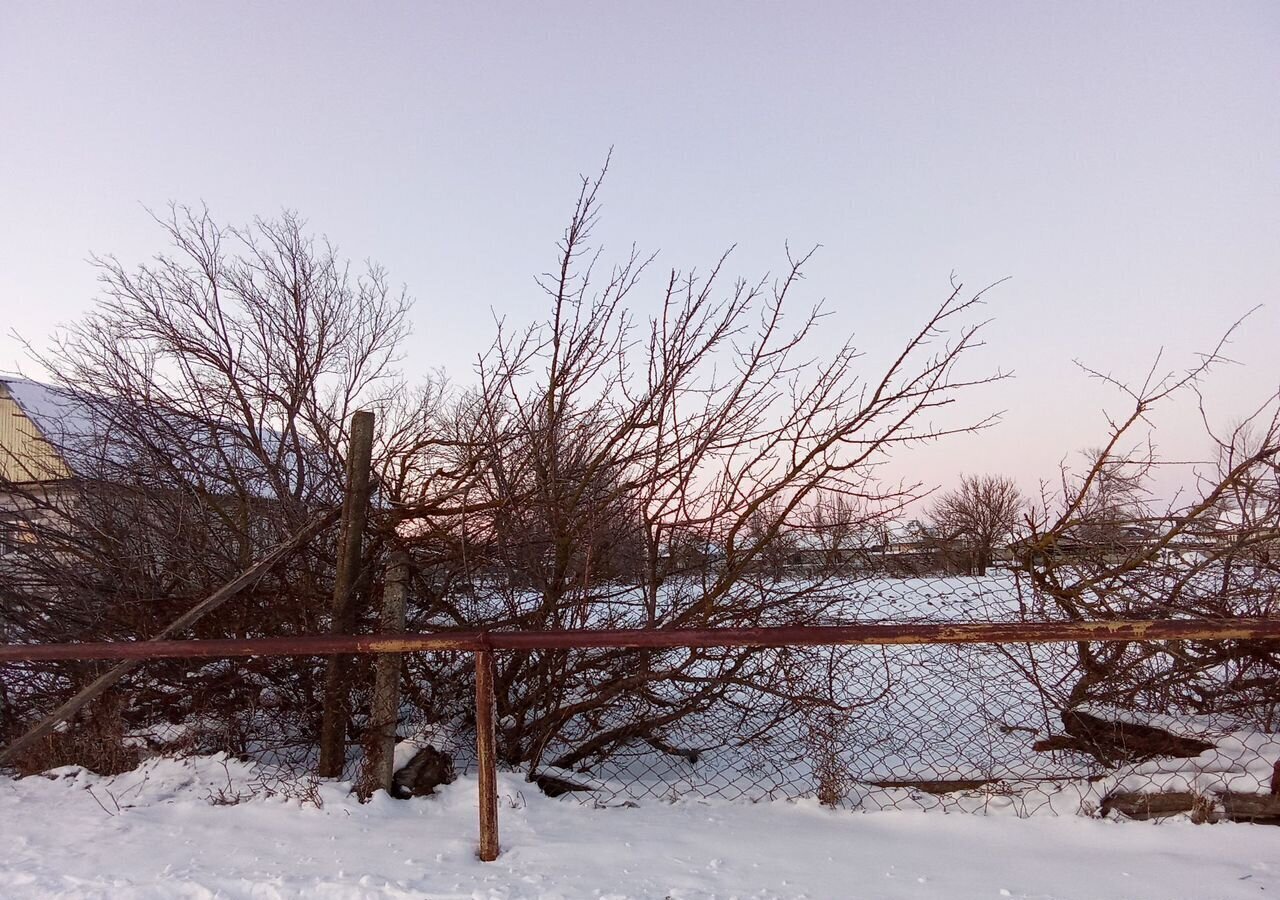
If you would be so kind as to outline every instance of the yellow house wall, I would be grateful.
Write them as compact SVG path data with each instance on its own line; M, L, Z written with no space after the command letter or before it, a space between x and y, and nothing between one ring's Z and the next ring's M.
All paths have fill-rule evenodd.
M41 436L40 432L12 398L5 387L0 383L0 477L9 482L37 482L67 477L70 473L53 446Z

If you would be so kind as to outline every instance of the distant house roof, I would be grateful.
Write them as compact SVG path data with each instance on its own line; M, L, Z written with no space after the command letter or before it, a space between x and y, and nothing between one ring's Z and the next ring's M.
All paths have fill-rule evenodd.
M132 470L139 460L159 453L178 462L185 477L216 493L227 487L229 475L239 487L261 498L276 494L263 462L244 442L244 431L230 422L210 421L168 409L155 416L128 416L125 421L138 423L143 439L127 437L124 426L112 399L88 397L21 377L0 375L0 395L7 394L19 413L33 428L11 421L7 430L0 425L1 452L12 461L18 456L26 456L16 467L19 477L4 473L14 481L46 481L71 475L112 480ZM305 441L299 454L278 434L268 430L261 442L267 456L278 459L277 470L288 479L305 478L314 490L323 474L314 465L300 466L299 455L311 455L317 448ZM32 474L22 478L24 468Z
M40 440L56 460L61 470L56 477L72 475L90 477L99 476L110 466L128 466L124 443L113 438L113 418L110 399L83 396L55 386L20 377L0 375L0 385L37 433Z
M920 546L930 541L936 540L938 536L936 530L917 519L912 519L905 522L891 522L885 526L882 533L884 543L889 549Z
M85 434L92 432L94 416L92 406L53 386L18 377L4 377L0 379L12 398L39 429L45 437L56 443L72 434Z
M6 401L0 423L0 451L5 455L0 465L6 477L15 481L44 481L67 476L74 467L66 449L78 443L74 437L93 432L93 413L89 406L56 388L16 376L0 376L0 402Z

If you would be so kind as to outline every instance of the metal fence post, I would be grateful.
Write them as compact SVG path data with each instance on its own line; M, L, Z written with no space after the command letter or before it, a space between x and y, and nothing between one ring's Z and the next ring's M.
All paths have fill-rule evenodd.
M500 852L497 812L495 711L493 653L488 649L475 651L476 685L476 737L479 783L479 828L480 834L479 859L486 862L495 860Z

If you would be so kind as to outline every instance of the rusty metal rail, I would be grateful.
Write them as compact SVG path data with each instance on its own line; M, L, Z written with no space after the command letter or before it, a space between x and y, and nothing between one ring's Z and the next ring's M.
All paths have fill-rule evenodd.
M593 629L526 632L470 631L342 636L306 636L265 638L49 644L13 644L0 646L0 662L254 657L259 656L316 656L441 651L637 648L827 646L926 644L1098 642L1185 640L1280 640L1280 618L1239 618L1006 623L1000 622L878 624L700 629Z
M490 862L499 855L494 719L493 650L526 651L545 649L830 646L936 644L1164 641L1169 640L1247 640L1280 641L1280 618L1239 618L1044 622L996 622L875 624L704 629L595 629L525 632L484 631L203 640L172 640L102 643L0 645L0 663L47 661L182 659L275 656L320 656L441 651L459 651L475 653L477 748L479 767L479 859Z

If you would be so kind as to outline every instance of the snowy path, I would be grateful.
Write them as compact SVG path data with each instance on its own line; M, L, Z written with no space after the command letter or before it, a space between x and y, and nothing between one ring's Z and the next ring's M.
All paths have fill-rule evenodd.
M464 777L437 798L400 802L381 796L363 807L328 785L321 810L263 798L236 806L210 806L203 798L226 772L208 759L184 762L165 761L111 781L85 775L0 782L0 896L12 900L37 897L186 898L534 898L838 898L1230 898L1280 895L1280 830L1266 826L1117 823L1070 816L1030 818L909 812L833 813L811 802L746 804L688 802L599 810L547 799L515 777L503 776L500 812L504 853L495 864L475 860L475 783Z

